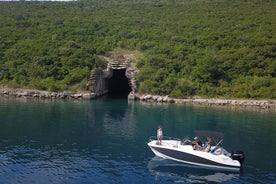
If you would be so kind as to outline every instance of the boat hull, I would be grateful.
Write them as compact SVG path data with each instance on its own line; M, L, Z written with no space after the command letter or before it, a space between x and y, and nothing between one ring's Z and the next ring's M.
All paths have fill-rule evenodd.
M200 151L196 151L192 149L192 146L186 145L180 145L180 143L175 142L174 141L172 145L171 142L164 142L164 144L160 145L156 145L156 141L152 141L148 143L148 145L157 157L158 156L167 159L169 159L184 163L198 166L202 167L206 167L215 169L232 170L239 171L241 167L240 163L238 161L234 160L227 156L221 155L214 155L210 153Z

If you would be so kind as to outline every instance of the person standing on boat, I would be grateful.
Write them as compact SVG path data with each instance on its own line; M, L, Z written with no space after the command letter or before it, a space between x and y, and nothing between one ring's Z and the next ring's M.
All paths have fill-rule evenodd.
M161 145L162 143L163 134L162 127L163 126L159 125L157 131L157 141L158 139L157 144Z

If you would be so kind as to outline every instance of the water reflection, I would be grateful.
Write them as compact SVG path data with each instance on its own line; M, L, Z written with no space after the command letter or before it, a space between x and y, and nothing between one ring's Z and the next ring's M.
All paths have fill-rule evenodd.
M200 168L193 166L188 165L165 159L156 156L150 160L147 167L150 173L155 176L155 179L157 183L164 181L172 181L172 183L211 183L224 182L237 179L240 175L240 173L233 172L229 172L210 170Z
M115 99L115 100L104 101L100 102L93 102L86 110L86 118L87 116L86 122L88 123L88 127L92 129L97 129L100 127L102 127L107 136L116 137L122 137L125 139L130 139L132 138L135 131L135 125L136 123L134 111L134 104L130 102L129 104L127 100L120 100Z
M118 100L120 101L113 100L113 102L112 106L107 105L105 110L102 114L103 120L103 126L108 135L121 137L122 138L126 139L130 139L132 138L134 133L135 133L135 126L136 122L135 117L133 110L134 110L134 106L130 104L129 105L127 101ZM116 103L115 107L114 103Z

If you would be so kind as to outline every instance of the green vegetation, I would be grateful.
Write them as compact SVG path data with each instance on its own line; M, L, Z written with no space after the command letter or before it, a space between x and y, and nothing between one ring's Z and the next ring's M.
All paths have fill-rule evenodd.
M0 84L7 84L11 86L35 88L55 91L75 89L80 90L84 89L87 78L94 67L103 67L107 64L99 56L108 54L117 49L134 51L138 50L143 56L135 65L141 70L137 77L140 92L164 95L183 98L195 95L209 97L247 98L276 98L276 23L276 1L262 0L245 1L241 0L200 0L196 1L184 0L138 0L134 1L122 0L89 0L73 2L0 2Z

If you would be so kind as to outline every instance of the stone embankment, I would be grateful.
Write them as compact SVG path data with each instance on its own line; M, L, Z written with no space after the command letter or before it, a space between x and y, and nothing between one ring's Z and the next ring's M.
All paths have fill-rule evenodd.
M189 104L196 104L212 106L212 105L229 106L252 107L256 107L262 109L271 109L276 110L276 100L249 100L227 99L204 99L200 98L180 99L172 98L168 96L150 95L151 94L144 95L136 94L138 93L132 94L132 93L127 97L131 100L137 100L149 102L166 103ZM39 90L21 89L15 88L11 88L0 86L0 96L6 96L31 98L48 99L68 99L89 100L94 99L98 96L94 93L83 93L55 92L51 92Z
M188 104L196 104L212 106L213 105L226 106L230 106L251 107L256 107L262 109L272 109L276 110L276 100L249 100L229 99L214 99L216 98L208 99L197 98L191 99L180 99L172 98L168 96L150 95L149 95L130 94L128 99L137 100L151 102L167 103Z
M44 99L86 99L88 100L96 98L96 94L94 93L77 93L59 92L52 92L37 90L24 89L10 88L3 88L3 86L0 90L0 96L4 96L23 97L30 97Z

